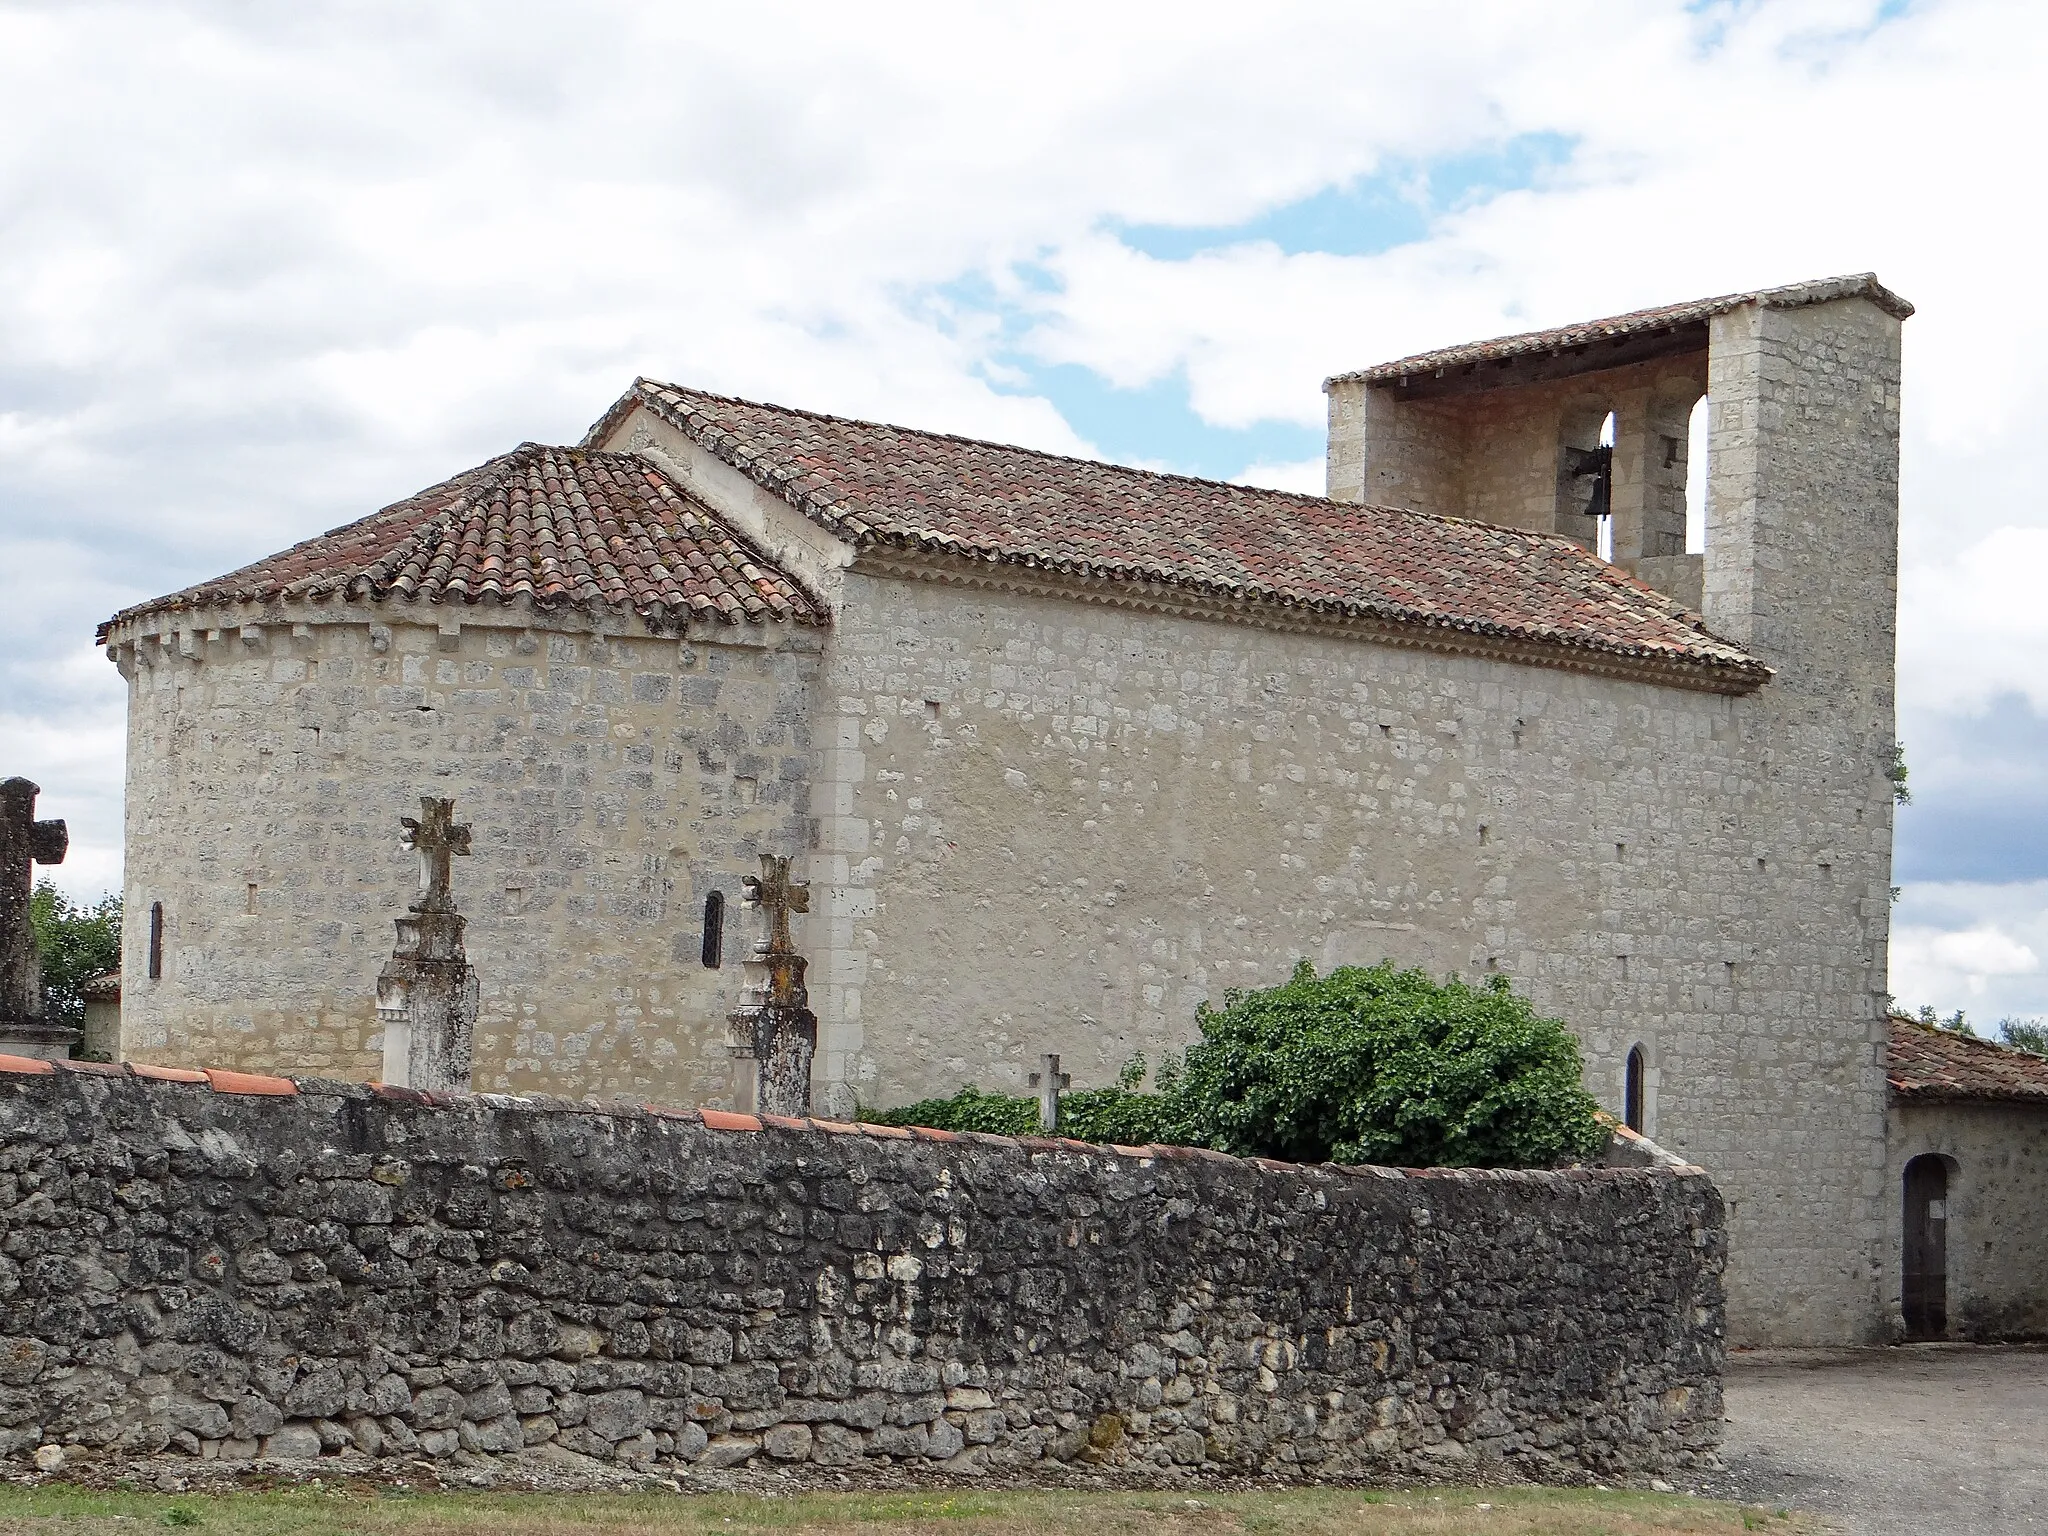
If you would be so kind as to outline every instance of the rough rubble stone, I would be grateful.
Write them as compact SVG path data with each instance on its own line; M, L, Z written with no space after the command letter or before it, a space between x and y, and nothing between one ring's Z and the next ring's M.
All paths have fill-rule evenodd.
M1045 1462L1162 1475L1587 1477L1685 1468L1711 1455L1721 1417L1721 1201L1706 1177L1674 1166L1496 1173L1309 1168L989 1138L944 1142L781 1128L734 1133L673 1116L496 1099L430 1104L350 1090L264 1098L94 1074L0 1075L0 1452L19 1465L75 1445L246 1457L594 1457L632 1468L769 1463L1003 1476Z

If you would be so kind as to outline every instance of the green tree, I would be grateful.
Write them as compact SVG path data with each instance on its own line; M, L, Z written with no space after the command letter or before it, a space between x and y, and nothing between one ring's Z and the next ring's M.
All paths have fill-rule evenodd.
M2021 1019L2008 1017L2000 1020L1998 1028L2000 1043L2040 1056L2048 1057L2048 1019Z
M84 985L89 980L120 967L122 908L121 897L109 894L90 906L72 904L50 880L37 881L31 896L30 914L40 959L44 1015L48 1022L78 1028L85 1013Z
M1931 1005L1922 1005L1918 1010L1917 1018L1919 1023L1974 1038L1977 1032L1967 1021L1964 1011L1959 1009L1949 1016L1940 1016Z

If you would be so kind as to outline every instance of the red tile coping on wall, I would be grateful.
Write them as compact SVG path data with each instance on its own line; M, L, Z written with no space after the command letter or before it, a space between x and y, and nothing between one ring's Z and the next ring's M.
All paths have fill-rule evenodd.
M711 1129L755 1134L765 1129L950 1144L976 1144L1031 1153L1054 1152L1109 1153L1138 1160L1175 1159L1254 1164L1275 1172L1317 1171L1362 1177L1405 1178L1480 1178L1561 1172L1589 1177L1600 1169L1581 1167L1557 1170L1392 1169L1378 1166L1298 1165L1270 1158L1244 1158L1202 1147L1156 1144L1141 1146L1090 1143L1057 1136L1016 1136L742 1113L711 1108L690 1110L652 1104L607 1105L542 1095L438 1094L389 1084L371 1083L362 1085L382 1099L428 1107L451 1108L478 1102L594 1114L642 1113L671 1120L701 1123ZM190 1069L143 1063L113 1064L47 1060L0 1054L0 1073L51 1075L65 1071L183 1085L208 1085L215 1092L258 1097L290 1097L302 1094L293 1078L225 1069ZM1611 1171L1668 1173L1706 1177L1705 1169L1686 1164ZM1609 1123L1608 1128L1627 1141L1646 1140L1623 1126Z
M296 1096L299 1090L296 1083L289 1078L219 1069L205 1069L205 1076L215 1092L255 1096Z
M192 1069L129 1062L128 1069L135 1077L147 1080L184 1084L206 1084L208 1080L204 1072Z
M704 1125L712 1129L742 1132L759 1132L762 1128L762 1120L752 1115L705 1108L698 1111Z

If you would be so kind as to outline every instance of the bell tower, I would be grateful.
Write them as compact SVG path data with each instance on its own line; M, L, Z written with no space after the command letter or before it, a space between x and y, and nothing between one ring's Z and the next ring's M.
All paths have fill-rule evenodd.
M1655 991L1629 992L1615 1012L1631 1029L1661 1022L1657 1137L1715 1175L1730 1200L1730 1331L1740 1343L1880 1340L1886 1208L1883 1053L1887 999L1902 324L1913 307L1865 274L1709 299L1426 353L1328 380L1330 497L1411 508L1570 537L1694 612L1708 630L1770 666L1771 682L1674 731L1662 771L1676 798L1666 827L1703 917L1669 948ZM1707 399L1704 549L1685 549L1688 418ZM1609 701L1648 720L1679 721L1681 710L1653 687ZM1623 923L1589 885L1576 894L1591 935ZM1532 786L1559 795L1593 793L1584 782ZM1560 1000L1567 1013L1596 1006L1583 991ZM1599 851L1560 849L1559 864Z

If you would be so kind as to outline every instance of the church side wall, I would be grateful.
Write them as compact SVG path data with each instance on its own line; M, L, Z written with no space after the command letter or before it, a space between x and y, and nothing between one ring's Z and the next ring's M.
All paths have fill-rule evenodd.
M1949 1337L1971 1341L2048 1337L2048 1183L2048 1104L1894 1101L1888 1120L1887 1312L1900 1315L1905 1166L1915 1157L1931 1153L1949 1159L1946 1229Z
M741 625L670 640L472 624L448 632L383 609L327 618L146 636L118 653L130 681L129 746L123 1049L128 1058L306 1072L362 1080L382 1075L374 983L417 885L417 859L399 848L399 816L418 815L421 795L454 796L457 818L474 827L472 856L454 861L454 885L482 995L474 1048L477 1087L666 1095L684 1102L723 1101L732 1091L723 1017L739 998L739 958L754 934L737 889L759 852L802 850L816 637ZM703 899L716 888L727 900L725 967L706 970L700 958ZM149 979L150 910L163 905L163 978Z
M1736 1212L1729 1303L1737 1338L1815 1342L1872 1337L1879 1310L1860 1225L1871 1060L1857 1011L1863 972L1841 954L1838 916L1885 889L1877 828L1837 825L1833 783L1772 761L1770 692L1743 698L1049 597L854 574L829 643L820 728L818 909L805 931L822 1021L820 1080L837 1080L836 1103L898 1104L963 1085L1023 1092L1042 1052L1058 1051L1077 1086L1103 1086L1136 1051L1153 1059L1194 1039L1197 1004L1282 979L1302 956L1322 967L1392 958L1440 973L1504 971L1581 1037L1591 1089L1619 1110L1628 1049L1644 1045L1657 1083L1654 1137L1715 1173Z

